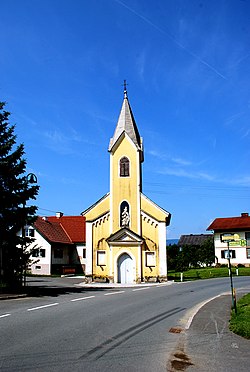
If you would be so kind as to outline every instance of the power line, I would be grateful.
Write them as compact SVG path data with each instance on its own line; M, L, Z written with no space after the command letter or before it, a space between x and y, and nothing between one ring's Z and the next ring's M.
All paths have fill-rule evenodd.
M182 184L175 184L169 183L163 184L165 183L160 183L148 182L146 181L143 183L151 186L155 186L167 188L173 187L178 188L182 188L201 189L216 190L220 190L225 191L223 190L234 191L238 191L240 190L249 192L249 186L216 186L202 185Z
M194 190L192 191L187 190L181 194L185 194L197 196L202 197L222 198L239 199L250 199L250 195L233 195L224 193L222 194L213 194L212 192L208 194L209 193L196 193ZM165 195L169 195L173 196L173 194L177 194L175 195L179 197L180 193L174 193L174 191L169 191L157 190L153 190L145 189L146 194L147 193L160 194Z
M51 210L38 207L38 210L41 210L53 213L57 213L59 211L55 211Z

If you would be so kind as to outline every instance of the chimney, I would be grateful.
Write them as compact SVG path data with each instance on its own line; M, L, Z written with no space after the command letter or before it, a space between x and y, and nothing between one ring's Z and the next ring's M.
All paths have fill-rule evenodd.
M57 218L61 218L63 215L63 213L61 212L56 212L56 216Z
M244 212L242 214L241 212L241 217L245 218L243 217L249 217L249 214Z
M48 217L44 216L41 218L45 221L47 221L47 218Z

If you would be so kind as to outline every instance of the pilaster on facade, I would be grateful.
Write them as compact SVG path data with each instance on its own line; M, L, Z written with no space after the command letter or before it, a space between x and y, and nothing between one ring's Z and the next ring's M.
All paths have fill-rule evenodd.
M160 222L159 225L158 229L159 235L158 240L159 238L159 275L162 277L166 277L167 275L167 264L166 245L166 226L164 222Z
M85 274L86 276L91 275L92 275L92 271L93 253L92 247L93 241L93 223L91 222L86 222L86 261Z

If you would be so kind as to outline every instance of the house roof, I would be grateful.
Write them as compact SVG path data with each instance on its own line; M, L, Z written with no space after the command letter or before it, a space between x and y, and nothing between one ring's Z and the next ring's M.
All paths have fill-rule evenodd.
M222 231L227 231L246 230L250 230L250 216L246 213L242 213L240 217L217 218L211 223L207 229L207 230Z
M212 237L212 234L194 234L196 235L191 234L189 235L181 235L181 236L178 242L178 245L181 246L187 245L198 246L204 243L207 239Z
M124 93L124 97L122 106L119 117L114 134L113 138L111 138L109 147L109 151L111 151L113 147L123 133L126 133L141 152L143 152L142 143L142 138L140 137L138 129L129 103L127 95L127 91L125 89Z
M34 224L34 226L39 233L47 240L51 242L64 243L64 244L83 243L85 242L85 218L82 216L65 216L57 217L51 216L46 218L38 217Z

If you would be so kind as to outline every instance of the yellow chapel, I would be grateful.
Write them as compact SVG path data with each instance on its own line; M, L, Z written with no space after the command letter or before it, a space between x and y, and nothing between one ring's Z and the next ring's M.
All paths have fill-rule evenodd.
M170 224L171 214L157 205L142 193L142 164L144 160L143 142L138 130L129 102L125 85L122 106L114 134L110 141L108 150L110 155L110 192L105 195L98 201L82 213L86 220L86 261L85 274L94 280L103 279L111 283L140 283L146 281L167 281L166 232L166 227Z

